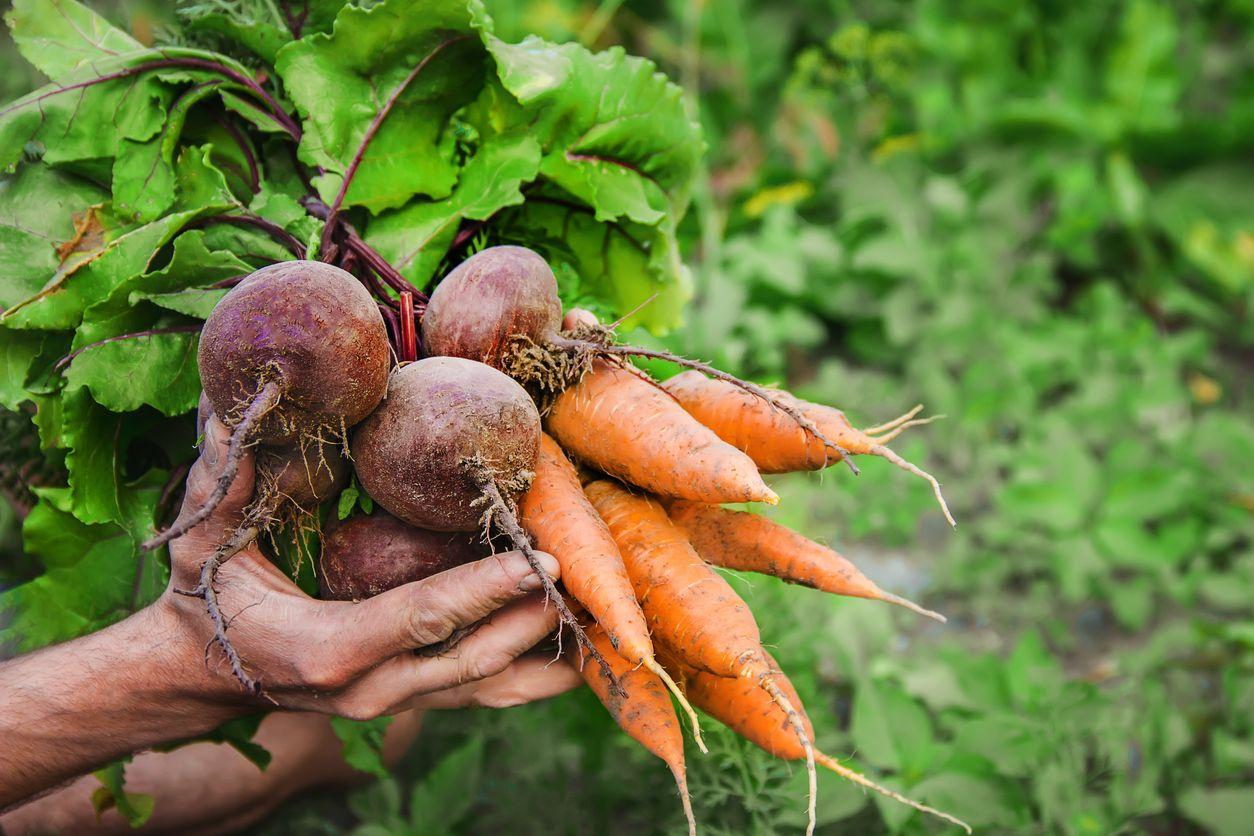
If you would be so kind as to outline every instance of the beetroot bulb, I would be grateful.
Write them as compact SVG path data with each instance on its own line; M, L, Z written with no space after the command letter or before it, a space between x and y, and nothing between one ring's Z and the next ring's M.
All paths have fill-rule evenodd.
M423 579L488 555L489 549L476 534L464 532L438 532L412 526L377 507L372 514L356 513L345 519L331 522L324 533L319 569L319 588L321 598L337 600L362 600L401 585Z
M245 447L253 443L302 446L331 437L345 437L348 429L369 414L384 396L391 354L383 320L369 291L352 275L332 265L310 261L292 261L269 266L253 272L223 297L202 328L197 360L205 396L213 412L233 431L227 465L213 494L200 510L145 543L145 549L160 546L207 518L229 489Z
M569 610L550 575L538 561L529 540L517 521L515 502L531 485L540 444L540 417L536 405L520 384L488 365L461 357L431 357L400 366L391 376L386 397L381 406L355 429L350 447L357 479L376 503L408 524L437 531L482 531L486 536L495 526L522 552L543 584L546 596L589 653L605 664Z

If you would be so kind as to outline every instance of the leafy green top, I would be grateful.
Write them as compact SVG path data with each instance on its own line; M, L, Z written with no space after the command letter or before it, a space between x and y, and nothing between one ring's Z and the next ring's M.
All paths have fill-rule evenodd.
M234 281L262 265L296 257L334 258L364 278L394 326L399 320L396 290L422 288L487 242L523 241L553 262L566 298L616 317L646 302L634 322L662 331L674 325L689 292L674 237L704 146L678 89L643 59L529 38L516 45L500 40L479 0L387 0L367 6L317 1L306 20L239 21L218 12L190 15L181 43L149 48L74 0L16 0L6 19L19 50L54 81L0 110L0 382L0 407L18 415L43 476L28 492L23 544L35 570L0 567L0 643L25 650L95 630L152 600L165 586L167 568L157 556L141 558L136 546L171 516L183 467L193 455L192 412L200 392L196 356L199 324ZM4 459L2 476L27 464Z

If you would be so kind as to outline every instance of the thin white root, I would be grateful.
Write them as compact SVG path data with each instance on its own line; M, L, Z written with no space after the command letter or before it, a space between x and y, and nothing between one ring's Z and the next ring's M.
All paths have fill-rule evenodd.
M673 694L688 717L691 725L694 739L702 754L708 754L708 749L705 744L701 733L698 717L696 713L681 690L672 678L654 658L646 658L642 663L644 667L652 672L660 678L669 691Z
M807 836L813 836L817 821L817 775L815 765L816 761L813 743L797 709L793 706L788 698L769 675L761 675L758 683L766 690L773 700L786 714L804 750L809 786Z
M907 412L900 416L875 427L863 428L863 432L868 435L877 433L892 429L902 423L907 421L915 416L924 408L922 404L918 404Z
M957 523L950 511L942 493L940 484L935 477L904 459L889 448L881 444L875 444L870 449L870 453L884 458L899 467L925 479L931 484L936 498L946 519L952 527L956 527Z
M947 618L943 615L935 611L924 608L910 600L894 594L886 592L882 594L882 600L902 607L922 616L935 620L942 624L947 623Z
M968 834L972 833L972 828L964 821L931 807L915 801L887 788L875 783L860 773L841 764L834 758L819 751L815 756L816 762L852 782L904 804L914 809L937 817L963 828Z
M894 439L906 430L914 427L926 425L946 417L944 414L927 417L929 418L911 420L899 425L888 432L877 437L872 437L872 442L880 444L885 444Z

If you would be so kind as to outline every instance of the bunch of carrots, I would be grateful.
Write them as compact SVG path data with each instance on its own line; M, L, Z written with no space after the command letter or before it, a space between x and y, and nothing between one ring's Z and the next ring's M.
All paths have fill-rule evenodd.
M853 428L840 411L772 390L820 430L822 441L775 405L738 386L689 370L659 385L617 358L597 358L583 378L556 397L547 414L532 488L519 501L520 521L537 546L558 559L566 592L585 611L587 636L608 662L610 671L579 658L573 661L621 728L667 764L674 776L692 834L696 828L687 789L681 727L670 694L687 715L697 746L704 752L695 706L776 757L805 762L810 785L808 834L815 826L816 763L870 789L970 830L964 822L886 789L815 748L813 729L795 689L764 647L751 609L713 567L761 573L839 595L887 601L940 621L945 618L880 588L841 555L760 515L721 508L723 503L779 502L760 474L820 469L851 455L879 455L931 481L946 518L953 523L935 479L904 461L884 445L892 438L927 419L915 419L919 409L865 432ZM585 313L572 311L565 324L574 326Z

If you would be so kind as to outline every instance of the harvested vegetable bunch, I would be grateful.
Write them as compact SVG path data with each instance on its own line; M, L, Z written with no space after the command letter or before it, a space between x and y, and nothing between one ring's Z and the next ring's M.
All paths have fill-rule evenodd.
M527 554L577 646L584 678L623 728L671 767L693 831L675 697L702 743L690 700L761 745L807 763L813 823L815 764L834 764L814 748L808 718L745 605L710 564L763 572L839 594L882 599L934 615L882 590L836 554L759 516L718 508L722 502L778 502L762 474L816 468L877 454L938 484L885 445L918 421L914 414L859 432L838 411L745 381L703 363L617 341L616 326L564 312L559 288L637 326L675 328L687 297L675 233L700 162L701 138L678 89L641 58L530 39L519 45L500 40L480 3L457 0L311 4L307 13L266 23L264 35L236 43L220 33L250 31L244 4L224 4L213 27L190 21L172 43L148 48L74 0L18 0L7 17L17 48L54 82L0 109L0 216L24 220L6 227L0 339L10 376L0 388L0 404L39 444L39 491L19 484L32 558L58 570L0 594L0 608L16 613L0 636L23 650L66 639L150 602L167 583L166 564L145 553L186 533L229 491L244 452L255 446L258 479L246 516L203 565L196 589L214 623L216 644L247 691L263 693L265 671L247 672L231 646L215 583L218 568L252 540L322 535L316 582L325 598L360 599L483 555L494 535ZM212 413L233 431L227 467L206 506L167 528L190 461L198 399L201 425ZM631 357L667 360L691 371L659 384L630 364ZM78 570L56 528L71 525L99 562ZM563 591L535 560L534 547L551 552L562 566ZM771 741L743 720L756 713L771 723ZM133 578L122 592L92 581L99 577ZM564 597L589 614L584 630Z

